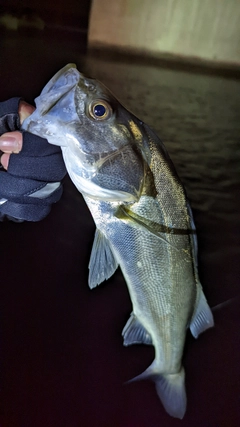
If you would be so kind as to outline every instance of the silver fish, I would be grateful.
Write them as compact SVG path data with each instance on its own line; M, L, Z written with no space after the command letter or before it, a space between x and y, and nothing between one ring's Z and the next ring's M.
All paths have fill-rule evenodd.
M198 277L196 232L190 207L183 187L163 144L149 127L124 108L102 84L79 73L74 64L69 64L57 73L50 81L36 100L36 111L23 123L23 128L31 132L47 138L50 143L61 146L64 160L71 179L83 196L97 225L89 266L89 287L94 288L113 274L118 266L120 266L128 286L133 308L131 315L122 333L125 346L138 343L149 344L155 346L155 358L151 365L135 379L152 379L155 383L157 392L167 412L174 417L183 418L186 409L185 376L181 360L188 326L195 338L214 323L211 311L207 303Z

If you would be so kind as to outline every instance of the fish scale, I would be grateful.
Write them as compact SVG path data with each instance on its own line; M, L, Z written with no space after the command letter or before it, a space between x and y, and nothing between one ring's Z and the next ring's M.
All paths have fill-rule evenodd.
M104 208L102 203L100 207L100 212L96 212L99 204L88 199L87 203L94 218L97 226L111 242L115 256L122 268L123 273L127 283L133 305L133 311L137 317L141 317L141 322L155 341L155 347L160 348L160 353L164 353L162 344L165 340L165 334L169 338L171 342L177 342L179 334L181 337L181 349L184 342L182 338L185 333L186 325L189 321L193 310L193 302L196 297L196 289L188 279L189 275L192 279L192 265L188 264L190 271L186 270L173 268L176 257L178 251L144 230L140 230L130 225L126 226L112 216L114 223L110 225L104 218L104 210L109 211L109 205ZM174 322L174 313L175 298L176 298L178 307L185 306L190 308L184 311L185 317L184 322ZM169 284L166 290L155 285L157 282ZM166 364L173 365L174 363L168 356L169 351L164 359L166 360ZM131 252L132 256L130 262L124 264L124 259L125 261ZM167 327L164 318L168 315L171 317L166 321L170 326ZM184 283L177 293L175 289L178 285ZM186 297L186 293L192 301L190 305ZM152 326L149 325L149 319L153 319ZM177 368L179 364L179 355L176 362ZM141 262L142 268L138 268L138 262ZM187 235L181 238L188 241ZM150 262L150 257L154 258L154 262ZM113 235L111 230L117 230ZM136 242L135 247L133 247L133 242ZM113 205L113 210L117 208ZM178 262L180 262L178 253ZM134 210L137 211L136 205ZM177 353L181 354L181 350Z
M89 287L94 288L112 275L119 265L126 281L132 303L132 313L122 332L125 346L141 343L154 345L155 351L155 358L150 366L134 380L143 379L153 379L157 393L167 412L174 417L183 418L186 409L185 374L181 360L188 326L196 339L201 332L213 325L213 317L202 290L197 271L197 247L196 232L191 210L183 187L163 144L149 127L124 108L101 82L87 78L77 70L74 64L69 64L57 73L49 82L35 101L37 107L34 113L23 122L23 129L48 139L49 143L61 146L64 161L70 177L85 199L96 225L96 231L89 263Z

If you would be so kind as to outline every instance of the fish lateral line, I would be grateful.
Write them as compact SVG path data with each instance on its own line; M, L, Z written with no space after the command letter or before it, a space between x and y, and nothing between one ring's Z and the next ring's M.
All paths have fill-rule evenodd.
M168 240L163 237L159 235L159 233L175 235L185 235L196 234L196 231L192 229L183 229L173 228L163 225L165 224L160 224L143 217L135 213L123 205L120 205L116 213L115 212L115 217L121 220L136 222L138 225L147 230L152 234L153 234L157 237L162 240L167 244L168 244L178 251L180 250L176 246L171 244Z
M146 220L146 219L133 213L131 210L127 210L127 208L121 205L115 214L115 217L123 221L131 222L134 225L144 229L144 231L148 230L147 231L154 235L165 243L169 245L174 249L178 251L180 250L175 246L171 244L168 240L161 236L156 232L147 224L143 221L140 219Z

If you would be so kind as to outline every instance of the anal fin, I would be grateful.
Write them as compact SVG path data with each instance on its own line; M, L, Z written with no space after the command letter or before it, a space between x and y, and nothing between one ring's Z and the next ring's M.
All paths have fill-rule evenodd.
M141 344L152 345L152 339L149 333L148 332L142 325L138 320L134 313L131 313L131 315L124 328L122 332L122 335L124 339L124 346L128 346L134 344Z
M214 326L214 322L212 313L210 308L207 302L204 294L200 285L198 285L198 291L197 300L194 313L192 319L191 318L190 328L192 335L196 338L198 337L200 333L204 332L207 329Z
M91 289L95 287L112 276L116 270L118 266L118 264L115 258L111 248L109 242L100 230L96 229L92 250L91 254L88 269L89 267L89 286Z

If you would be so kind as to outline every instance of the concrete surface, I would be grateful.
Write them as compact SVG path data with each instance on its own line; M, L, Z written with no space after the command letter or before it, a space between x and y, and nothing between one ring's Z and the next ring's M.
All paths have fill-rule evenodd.
M236 0L168 0L161 1L157 0L120 0L116 1L106 0L92 0L88 37L90 46L104 45L127 50L134 50L162 56L171 55L181 58L189 57L193 60L201 60L216 63L220 62L225 64L240 65L240 29L239 25L240 15L240 2Z

